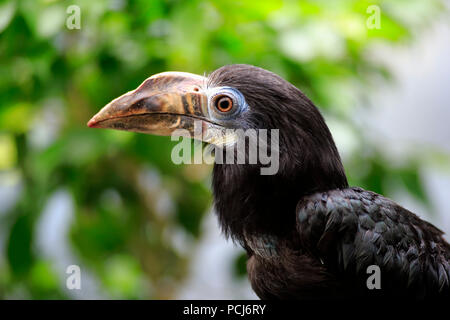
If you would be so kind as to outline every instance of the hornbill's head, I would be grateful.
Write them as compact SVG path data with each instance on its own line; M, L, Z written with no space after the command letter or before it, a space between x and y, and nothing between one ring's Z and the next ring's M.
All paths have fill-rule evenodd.
M299 89L275 74L260 68L248 65L227 65L216 70L207 77L181 72L166 72L154 75L147 79L135 90L127 93L112 101L89 121L88 127L109 128L161 135L170 135L177 129L186 129L194 136L194 122L201 123L202 132L201 139L209 143L214 143L218 131L226 129L279 129L279 170L275 175L263 177L259 175L259 171L252 170L244 165L214 165L214 189L216 206L220 216L221 203L229 209L233 202L239 203L239 208L232 209L233 214L239 215L238 211L247 217L259 209L244 207L256 197L253 202L261 203L261 210L269 208L268 200L272 203L278 202L278 207L294 205L302 194L346 186L347 182L342 164L331 135L319 111ZM268 199L264 192L270 192ZM234 229L228 225L225 229ZM235 221L240 219L229 219Z

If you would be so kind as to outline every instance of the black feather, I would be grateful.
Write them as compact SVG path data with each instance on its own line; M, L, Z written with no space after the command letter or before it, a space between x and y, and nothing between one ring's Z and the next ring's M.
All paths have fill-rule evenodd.
M443 238L440 230L383 196L358 188L349 188L340 157L330 132L320 112L300 90L273 73L256 67L245 65L229 65L214 71L209 77L208 86L229 86L238 89L244 96L249 106L249 110L233 122L234 127L245 129L280 129L280 161L279 172L272 176L262 176L257 165L246 165L216 164L213 173L213 187L216 211L223 231L246 249L249 257L248 266L249 278L256 293L262 298L304 298L380 296L415 297L448 296L450 292L450 246ZM368 290L366 268L373 263L381 268L382 290Z

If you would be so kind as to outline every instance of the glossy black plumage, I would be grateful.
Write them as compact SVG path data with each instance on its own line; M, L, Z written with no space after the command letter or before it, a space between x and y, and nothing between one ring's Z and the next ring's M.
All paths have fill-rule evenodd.
M260 298L313 298L378 296L383 297L397 296L422 298L436 296L448 296L450 289L450 245L443 239L441 231L390 200L374 193L357 188L349 188L342 164L331 134L318 110L309 99L296 88L275 74L256 67L244 65L224 66L209 75L209 86L230 86L239 90L244 96L250 108L249 112L234 120L234 127L245 129L251 128L280 129L280 170L275 176L262 176L256 165L216 164L214 168L213 183L215 205L221 226L225 233L243 246L248 254L248 273L253 288ZM374 263L381 268L382 290L368 290L366 284L367 275L366 268Z
M248 273L253 288L260 298L318 299L325 298L358 298L367 296L385 298L449 298L450 290L449 244L443 239L441 231L390 200L369 191L349 187L340 157L330 132L317 108L301 91L272 72L248 65L231 65L220 68L207 77L180 72L165 72L148 77L138 88L115 99L108 104L88 122L88 126L96 128L109 128L170 136L179 128L206 142L224 146L215 139L217 130L226 133L226 128L247 129L279 129L279 145L274 146L279 154L279 170L273 175L261 175L261 164L215 164L213 174L213 188L215 208L224 233L243 246L248 254ZM381 289L368 290L367 266L381 268ZM230 112L220 111L215 102L217 97L226 98L232 102ZM242 139L231 134L232 146L239 146ZM197 137L194 123L199 121L203 134ZM235 159L240 155L248 150L235 151ZM271 154L271 141L267 141Z

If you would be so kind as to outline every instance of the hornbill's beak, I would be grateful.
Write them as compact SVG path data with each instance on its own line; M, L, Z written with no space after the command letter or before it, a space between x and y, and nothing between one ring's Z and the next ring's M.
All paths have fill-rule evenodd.
M182 72L165 72L152 76L144 81L138 88L123 95L112 101L99 111L88 123L88 127L101 128L108 128L167 136L172 134L177 129L187 129L191 136L204 141L211 142L214 129L224 129L219 125L213 122L208 116L208 99L205 91L206 77ZM198 137L199 132L203 137Z

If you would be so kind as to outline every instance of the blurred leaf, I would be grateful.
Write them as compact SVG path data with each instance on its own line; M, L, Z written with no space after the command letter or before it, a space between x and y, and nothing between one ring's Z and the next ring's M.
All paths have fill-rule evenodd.
M115 297L125 297L129 299L137 299L144 289L143 284L143 275L138 262L133 259L132 257L124 255L117 255L109 258L106 263L105 270L105 280L106 286Z
M12 168L16 163L17 155L15 143L15 141L12 136L3 134L4 135L0 134L0 171L3 170Z
M241 278L247 275L247 260L248 258L246 253L244 251L237 256L236 257L234 261L234 274L237 278Z
M14 275L20 277L28 273L32 265L33 259L32 248L32 226L29 220L26 216L19 216L11 228L7 249L8 261L11 269Z
M0 33L8 26L10 22L14 15L16 8L15 1L8 1L1 4L0 5Z
M47 299L52 299L61 298L61 296L54 294L60 286L60 280L54 273L49 262L42 260L35 262L30 272L30 281L34 291L41 297Z
M403 184L406 189L415 197L430 208L430 203L424 188L423 183L420 176L417 168L407 168L399 171L399 177Z
M17 103L17 104L4 107L5 108L0 109L0 130L5 130L14 133L21 133L25 132L30 129L30 124L33 119L33 114L31 105L27 103Z

